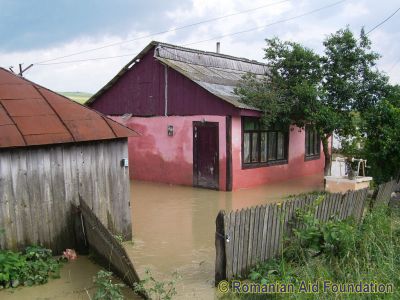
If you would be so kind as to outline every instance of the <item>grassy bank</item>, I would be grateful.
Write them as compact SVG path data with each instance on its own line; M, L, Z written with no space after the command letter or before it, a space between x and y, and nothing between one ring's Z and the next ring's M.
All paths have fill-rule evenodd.
M295 299L400 299L400 278L398 272L400 268L400 214L398 210L390 210L386 207L379 207L366 215L362 224L356 224L351 220L340 221L332 220L324 224L315 219L312 211L304 212L299 214L299 219L303 225L301 229L293 230L292 236L286 240L279 258L257 265L248 275L247 281L252 282L266 284L276 283L293 284L296 292L291 294L254 295L248 295L229 294L228 299L285 299L289 297ZM333 293L331 289L327 289L328 293L324 293L323 282L328 281L335 283L369 283L373 282L385 284L393 284L395 293L389 294L345 294ZM303 282L318 283L319 291L313 294L297 293Z

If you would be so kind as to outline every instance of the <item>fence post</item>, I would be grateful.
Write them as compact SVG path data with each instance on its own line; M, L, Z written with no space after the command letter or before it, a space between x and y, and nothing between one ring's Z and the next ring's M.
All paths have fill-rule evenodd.
M224 211L220 211L216 219L215 245L216 249L215 272L215 286L217 286L220 281L226 279L226 263L225 240L225 228L224 221L225 213Z

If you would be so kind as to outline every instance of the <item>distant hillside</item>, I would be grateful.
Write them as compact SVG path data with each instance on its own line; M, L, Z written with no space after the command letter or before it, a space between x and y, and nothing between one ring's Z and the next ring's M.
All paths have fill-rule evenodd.
M92 94L84 92L59 92L60 94L65 96L79 103L84 104L92 95Z

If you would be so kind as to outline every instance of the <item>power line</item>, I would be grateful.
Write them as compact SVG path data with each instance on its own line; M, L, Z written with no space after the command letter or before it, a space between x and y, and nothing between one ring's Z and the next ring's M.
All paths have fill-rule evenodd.
M278 24L293 20L299 18L316 13L317 12L321 11L326 9L340 4L348 0L342 0L337 2L336 2L308 12L295 16L285 19L280 20L266 25L255 27L245 30L227 34L200 41L189 43L182 46L187 46L205 42L223 38L229 36L245 33L269 27Z
M228 36L232 36L253 31L260 29L269 27L278 24L293 20L299 18L316 13L317 12L321 11L340 4L348 0L342 0L336 2L305 13L288 18L276 21L277 22L270 23L266 25L255 27L245 30L226 34L199 41L185 44L182 46L187 46L205 42L213 40L220 39L224 38ZM106 57L102 57L90 59L86 59L69 61L49 63L38 63L35 65L48 65L68 63L82 62L87 61L96 60L100 60L116 58L120 57L136 55L138 53L131 53L133 54L128 54L117 56Z
M76 60L66 61L59 62L45 63L38 63L35 65L39 66L56 65L60 64L73 63L79 62L94 61L100 60L113 59L122 57L126 57L128 56L132 57L132 55L137 55L137 53L129 53L131 54L126 54L114 56L102 57L92 58Z
M375 26L370 30L366 33L366 35L370 34L373 31L385 23L395 15L400 9L400 7L389 16L381 22Z
M192 27L211 22L213 22L230 17L251 12L268 7L278 5L286 2L290 2L292 0L284 0L282 1L276 2L254 8L225 15L209 19L186 25L179 27L174 28L167 30L151 33L147 35L140 36L135 38L119 42L108 44L103 46L85 50L74 53L69 54L51 59L46 60L35 63L36 64L40 64L69 57L94 51L123 44L128 43L142 39L148 38L154 36L167 33L176 31Z
M388 69L388 72L391 72L400 61L400 58L396 60L395 63L391 64L393 65Z

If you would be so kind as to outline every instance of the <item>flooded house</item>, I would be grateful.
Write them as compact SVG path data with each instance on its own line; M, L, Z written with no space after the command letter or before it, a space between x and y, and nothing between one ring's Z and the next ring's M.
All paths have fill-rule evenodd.
M81 198L90 208L106 227L116 234L120 234L126 238L130 238L132 234L130 206L130 186L127 164L128 150L127 141L128 137L134 136L135 132L91 109L74 102L50 90L0 68L0 245L0 249L16 249L35 244L41 245L51 249L56 253L74 246L75 240L72 204L78 205Z
M231 191L314 174L323 176L324 158L321 152L321 142L316 132L310 128L302 129L292 126L285 131L263 128L260 123L261 111L242 102L233 91L244 74L252 73L258 76L264 76L267 70L266 65L257 61L226 55L216 52L207 52L153 41L135 57L107 84L88 100L88 105L135 130L141 134L140 139L129 139L130 176L135 179Z

